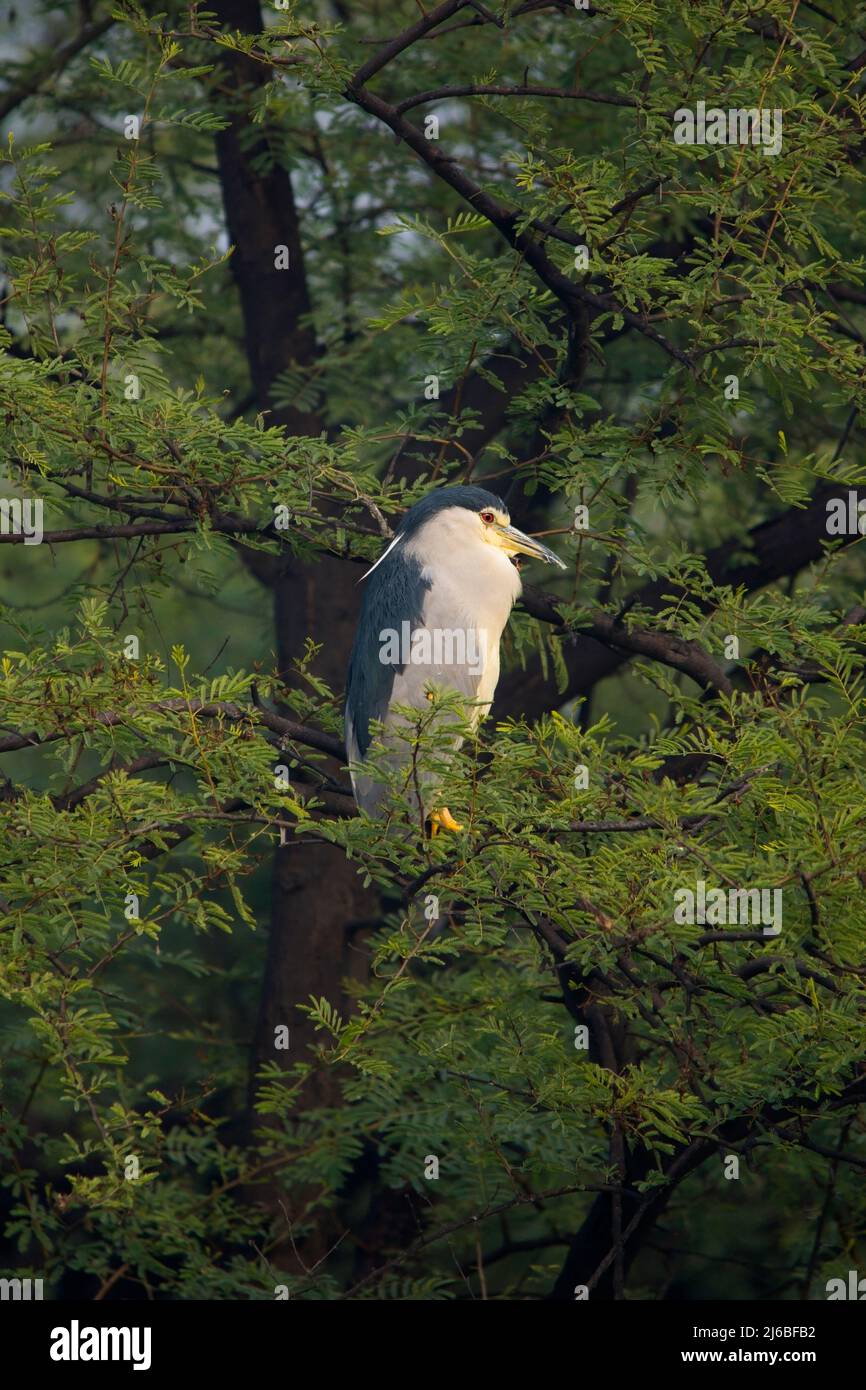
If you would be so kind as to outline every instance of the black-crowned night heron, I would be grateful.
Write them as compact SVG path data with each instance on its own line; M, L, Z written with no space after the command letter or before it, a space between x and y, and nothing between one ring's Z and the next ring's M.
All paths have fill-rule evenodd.
M374 734L371 721L381 721L385 763L398 768L412 761L404 721L396 714L395 706L428 709L432 686L458 693L466 703L468 720L475 725L488 712L499 677L499 638L522 587L515 557L523 554L566 568L557 555L512 526L503 500L478 486L438 488L413 506L404 516L390 545L364 577L365 591L348 674L346 706L346 740L356 804L370 815L380 814L387 787L363 772ZM404 789L416 811L430 822L431 829L461 830L446 807L436 805L436 791L429 778L409 772Z

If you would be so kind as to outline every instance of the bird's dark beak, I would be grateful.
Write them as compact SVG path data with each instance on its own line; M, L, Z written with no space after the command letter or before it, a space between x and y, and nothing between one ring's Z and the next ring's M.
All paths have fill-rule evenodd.
M503 549L509 554L523 554L557 566L564 569L568 567L559 556L536 540L512 526L499 523L495 523L494 528Z

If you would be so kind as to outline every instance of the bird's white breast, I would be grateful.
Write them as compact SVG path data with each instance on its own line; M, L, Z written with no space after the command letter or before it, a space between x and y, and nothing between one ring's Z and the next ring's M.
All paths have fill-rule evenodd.
M491 545L468 538L464 518L446 512L430 521L417 541L410 541L406 549L421 562L423 577L431 586L425 608L425 626L438 625L451 628L462 628L478 644L481 666L475 698L489 707L498 681L500 668L499 649L502 633L521 588L520 574L503 551Z

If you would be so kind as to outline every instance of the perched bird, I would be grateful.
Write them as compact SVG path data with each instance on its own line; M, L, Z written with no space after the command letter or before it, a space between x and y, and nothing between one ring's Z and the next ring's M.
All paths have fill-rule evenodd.
M513 527L502 499L476 486L453 486L436 489L413 506L403 518L390 545L363 578L365 590L348 673L346 705L346 740L355 799L360 809L373 816L381 814L386 787L365 774L364 766L374 735L370 721L382 721L386 763L394 768L409 765L411 749L398 730L407 728L393 707L428 708L431 685L459 693L466 700L470 722L477 723L489 711L499 676L499 646L501 635L521 588L517 557L524 554L565 568L563 561L545 546ZM405 791L420 818L429 821L431 831L460 829L446 806L436 806L436 792L429 779L419 779L408 766Z

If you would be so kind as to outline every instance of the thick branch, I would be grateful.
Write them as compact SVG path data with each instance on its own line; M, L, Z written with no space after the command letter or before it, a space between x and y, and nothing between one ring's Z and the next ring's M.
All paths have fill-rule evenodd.
M719 664L697 643L667 632L638 628L630 629L611 615L603 612L594 613L591 623L570 630L562 618L556 597L530 587L525 588L521 600L522 607L534 617L560 626L564 632L578 632L604 643L611 651L646 656L687 674L705 689L713 689L725 694L732 694L734 686Z
M345 748L341 741L331 735L284 717L260 705L246 707L230 702L208 702L197 699L172 698L146 704L138 710L116 711L103 711L92 715L83 727L59 729L43 734L35 732L10 734L0 740L0 753L41 746L77 736L95 727L110 728L129 724L138 715L156 712L184 712L204 718L223 718L233 722L245 721L253 725L258 723L270 730L294 741L326 753L345 762L346 758Z
M850 489L839 484L828 484L818 489L807 507L791 509L749 530L743 546L733 546L728 540L703 555L707 573L714 584L753 591L793 574L821 559L829 540L826 525L828 500L850 490L866 497L866 488ZM540 671L509 673L500 680L493 717L504 717L513 701L529 721L550 709L589 692L599 681L616 672L628 659L629 648L624 642L607 645L603 633L600 640L581 641L572 646L565 642L563 652L571 677L564 693L558 693ZM676 587L668 577L646 584L629 596L629 607L659 609ZM529 588L524 593L523 604L532 615L547 621L555 621L558 598ZM860 537L837 537L837 542L848 546ZM743 562L742 553L750 551L752 556Z
M48 61L32 69L19 83L0 94L0 121L24 101L36 93L45 82L56 77L76 55L110 28L115 22L113 15L101 20L83 25L79 32L66 42L50 52Z
M529 97L543 97L584 101L623 107L635 107L639 104L634 98L589 91L582 89L570 89L540 85L509 85L461 84L435 88L405 99L394 108L400 115L422 104L449 98L477 95Z
M387 43L358 69L352 79L352 86L359 86L365 83L402 52L424 36L431 30L465 7L467 0L445 0L442 4L432 10Z
M516 231L521 216L477 185L455 161L428 141L421 130L403 117L397 108L358 84L359 73L346 90L347 97L389 127L435 174L452 188L476 211L481 212L519 254L571 314L581 305L594 309L597 314L617 314L629 325L691 371L694 365L688 355L666 339L641 316L619 305L609 296L597 294L569 279L548 256L541 244L525 233Z

